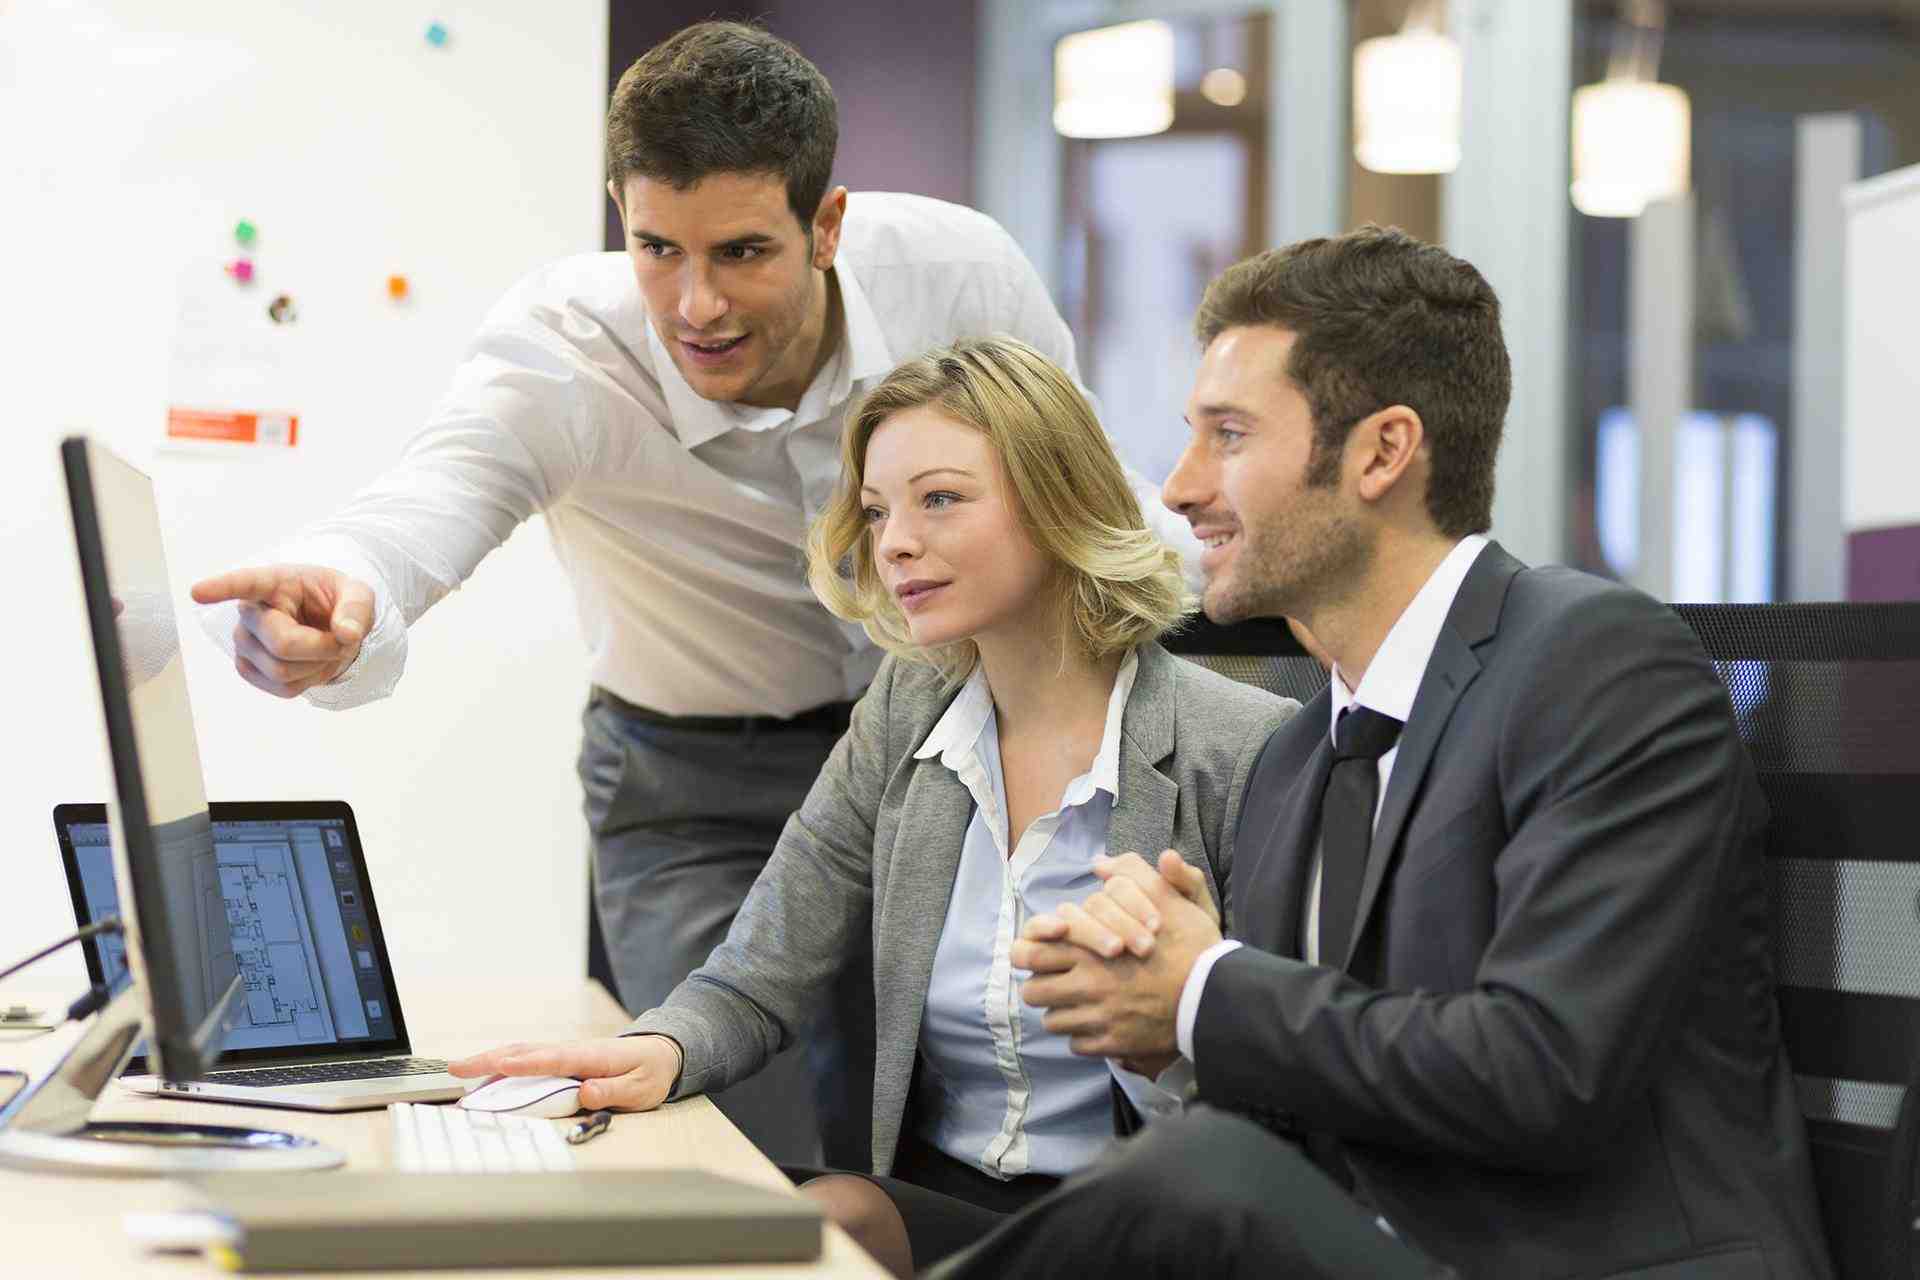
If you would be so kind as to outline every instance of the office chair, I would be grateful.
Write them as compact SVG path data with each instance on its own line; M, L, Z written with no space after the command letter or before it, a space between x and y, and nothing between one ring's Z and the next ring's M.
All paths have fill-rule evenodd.
M1836 1267L1844 1280L1920 1276L1920 1194L1914 1162L1920 1110L1914 1087L1920 1063L1920 603L1887 604L1678 605L1674 608L1694 629L1731 696L1737 721L1773 813L1767 841L1779 1006L1787 1053L1796 1075L1826 1232Z
M1920 1277L1920 1178L1914 1154L1920 1133L1920 966L1920 603L1906 604L1678 605L1729 692L1737 723L1773 812L1767 842L1778 1000L1786 1049L1795 1071L1827 1238L1842 1280ZM1279 623L1257 622L1221 627L1202 621L1166 647L1225 674L1307 702L1325 686L1328 676Z
M1171 652L1237 680L1298 701L1304 705L1326 687L1330 678L1327 670L1300 646L1284 622L1276 619L1254 619L1231 625L1216 624L1198 614L1177 633L1163 638L1161 643Z

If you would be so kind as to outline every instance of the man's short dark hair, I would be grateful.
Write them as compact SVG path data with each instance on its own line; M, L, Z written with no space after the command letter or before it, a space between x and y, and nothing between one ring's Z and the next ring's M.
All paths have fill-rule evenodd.
M1284 373L1302 389L1311 409L1315 436L1308 482L1331 484L1347 437L1359 420L1388 405L1403 404L1418 412L1425 427L1432 465L1425 506L1441 533L1456 538L1490 528L1497 452L1511 393L1511 367L1494 290L1472 265L1399 230L1369 225L1341 236L1313 239L1257 255L1231 267L1208 285L1194 324L1203 349L1225 330L1246 326L1275 326L1297 335Z
M618 192L631 174L685 190L713 173L762 173L783 178L790 208L804 228L810 226L831 178L838 133L836 102L824 75L791 44L758 27L716 20L686 27L646 52L622 75L613 92L607 118L607 174Z

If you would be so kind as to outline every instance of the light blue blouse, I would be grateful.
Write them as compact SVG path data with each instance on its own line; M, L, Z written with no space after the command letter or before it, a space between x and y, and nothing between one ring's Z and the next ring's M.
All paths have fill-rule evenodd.
M1116 676L1100 746L1090 770L1067 783L1058 808L1034 821L1009 855L1007 806L993 702L982 669L976 670L915 755L939 758L970 791L975 803L935 959L920 1036L921 1065L916 1110L920 1137L947 1154L1002 1179L1035 1172L1063 1177L1086 1166L1114 1135L1109 1082L1117 1078L1144 1118L1179 1110L1178 1095L1114 1064L1073 1054L1067 1038L1042 1028L1043 1011L1023 1004L1018 987L1025 975L1010 964L1010 947L1030 917L1085 898L1102 887L1091 865L1103 853L1116 794L1120 728L1139 662L1130 653ZM1160 1078L1171 1087L1177 1066Z

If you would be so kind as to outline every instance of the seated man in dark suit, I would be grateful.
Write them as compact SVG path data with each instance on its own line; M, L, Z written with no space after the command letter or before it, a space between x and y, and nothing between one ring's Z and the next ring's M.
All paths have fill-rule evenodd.
M1227 893L1233 940L1177 855L1107 862L1101 895L1031 922L1012 959L1035 974L1022 993L1080 1053L1122 1058L1151 1073L1188 1058L1198 1105L1147 1130L939 1272L971 1276L1244 1275L1725 1278L1830 1276L1791 1076L1778 1039L1760 843L1767 815L1720 684L1687 626L1643 593L1559 567L1528 568L1485 537L1511 376L1494 292L1470 265L1396 231L1369 228L1253 257L1211 284L1196 322L1204 354L1188 415L1193 438L1163 493L1207 545L1205 611L1219 622L1286 614L1310 628L1334 666L1330 690L1272 736L1248 785Z

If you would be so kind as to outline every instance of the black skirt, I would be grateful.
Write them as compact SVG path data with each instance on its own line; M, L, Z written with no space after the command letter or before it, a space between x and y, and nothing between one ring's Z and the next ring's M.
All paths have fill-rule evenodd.
M1006 1219L1058 1186L1061 1179L1034 1173L1007 1180L998 1179L952 1157L908 1133L899 1142L891 1177L850 1170L789 1167L782 1169L797 1185L815 1177L842 1172L867 1179L890 1198L905 1224L916 1270L922 1270L985 1236Z

